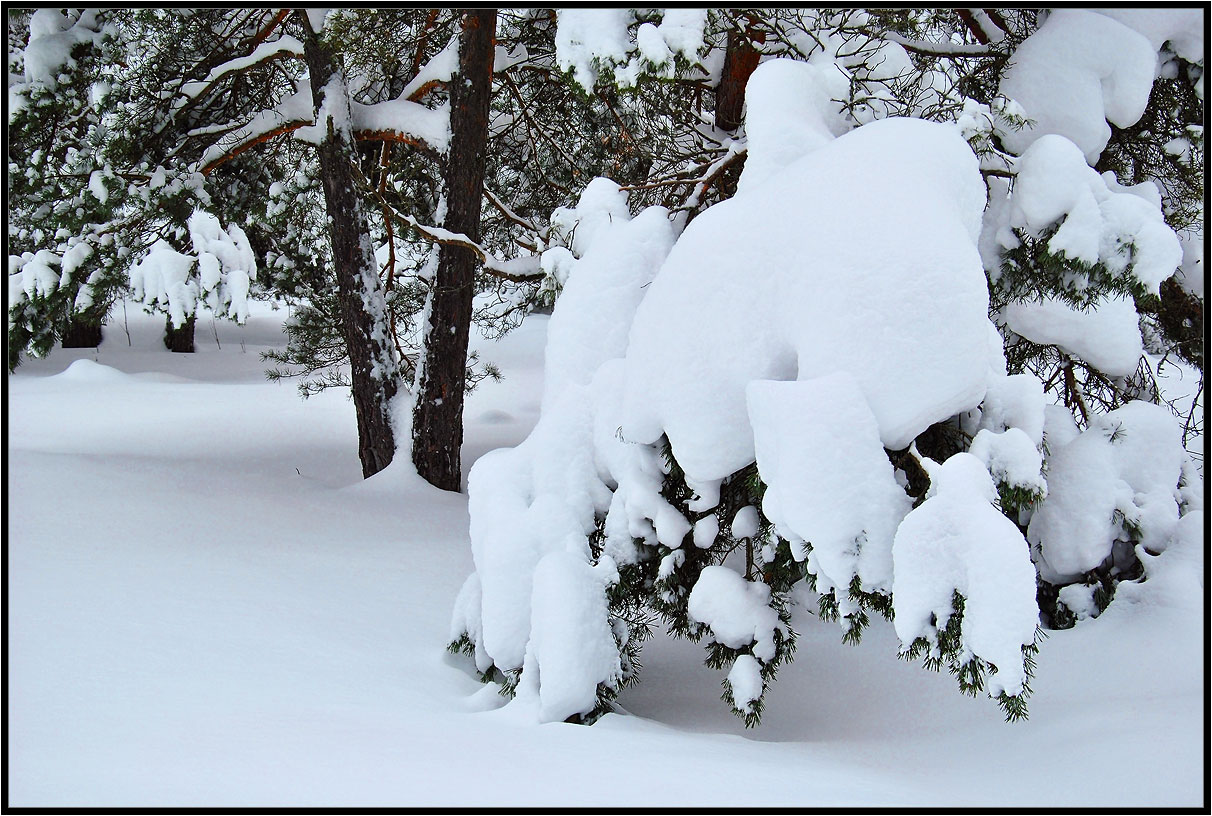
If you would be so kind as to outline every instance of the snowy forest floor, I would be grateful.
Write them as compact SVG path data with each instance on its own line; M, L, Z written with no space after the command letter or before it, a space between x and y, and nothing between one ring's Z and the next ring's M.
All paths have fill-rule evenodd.
M57 350L44 360L29 360L7 379L9 804L13 806L812 806L1199 806L1203 798L1206 723L1203 555L1175 552L1176 575L1165 594L1141 589L1073 630L1050 633L1041 650L1028 722L1006 724L992 700L961 696L952 677L899 660L892 626L876 620L858 647L841 644L841 629L798 609L798 654L768 694L763 726L747 732L720 700L722 674L702 667L703 647L658 636L644 650L642 683L621 695L621 711L592 726L535 723L534 716L475 681L466 660L445 654L451 606L471 564L466 497L431 489L400 462L367 482L360 478L352 402L333 389L302 402L291 383L266 383L259 351L282 344L285 313L259 303L246 327L198 319L196 355L172 355L159 343L164 321L128 306L129 346L120 308L99 350ZM505 380L482 383L468 401L464 472L484 451L521 441L537 418L546 318L535 316L500 342L477 341L484 358L499 365Z

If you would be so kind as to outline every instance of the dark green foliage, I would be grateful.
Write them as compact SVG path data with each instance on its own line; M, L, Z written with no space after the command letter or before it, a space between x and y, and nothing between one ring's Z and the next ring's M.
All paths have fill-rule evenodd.
M1204 69L1163 50L1161 75L1154 81L1147 106L1141 118L1124 129L1111 124L1111 137L1096 166L1098 172L1113 171L1121 184L1133 185L1149 180L1156 183L1163 194L1163 210L1167 221L1175 230L1187 230L1199 225L1204 217L1202 203L1204 196L1204 102L1195 89ZM1167 150L1167 145L1174 140L1186 141L1188 148L1184 151Z
M462 654L474 660L476 649L475 644L468 633L464 632L456 639L447 644L447 651L453 655ZM477 669L476 674L481 683L500 682L504 676L494 665L490 665L485 671L481 672ZM510 692L512 696L513 687L511 687Z
M1042 626L1048 629L1061 630L1072 628L1076 623L1076 616L1069 608L1059 601L1058 594L1060 587L1050 583L1037 575L1037 604L1040 609Z
M1131 263L1121 272L1113 272L1101 263L1091 264L1050 250L1048 244L1060 226L1058 222L1042 232L1039 236L1033 236L1022 230L1014 230L1020 244L1004 252L999 276L991 286L991 308L1000 308L1009 302L1038 300L1046 296L1054 297L1077 309L1087 310L1107 295L1123 295L1136 298L1145 296L1147 290L1131 273Z
M935 621L935 631L931 637L919 637L900 653L903 659L912 660L922 659L923 665L934 672L946 667L956 678L960 691L974 697L987 688L989 675L997 673L998 667L967 652L963 645L962 629L965 598L957 591L953 592L951 612L943 622ZM1008 695L1003 691L996 698L1008 722L1027 718L1026 700L1031 694L1030 684L1036 666L1035 659L1040 641L1047 635L1037 626L1034 643L1022 646L1025 681L1019 695Z
M1011 485L1004 482L998 482L996 486L998 493L998 507L1010 520L1016 520L1020 512L1034 507L1044 496L1042 492L1019 485Z

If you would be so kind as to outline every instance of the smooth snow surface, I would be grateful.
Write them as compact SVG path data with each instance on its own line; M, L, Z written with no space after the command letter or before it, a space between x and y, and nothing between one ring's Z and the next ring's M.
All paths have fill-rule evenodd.
M892 591L892 536L913 502L894 478L893 468L881 444L876 423L854 378L847 373L839 373L800 382L752 381L747 390L750 421L754 430L758 470L767 487L761 506L781 537L795 543L812 542L809 569L817 578L817 588L824 593L836 587L842 615L852 612L846 592L854 575L862 578L865 590Z
M752 462L755 455L744 390L751 380L806 380L841 371L854 376L877 422L883 446L902 449L930 424L979 405L991 375L987 286L976 247L985 195L975 156L954 127L906 119L886 119L860 127L805 155L760 186L762 195L739 195L706 210L687 226L636 312L626 359L623 436L632 442L651 443L667 433L677 459L689 477L700 480L721 479Z
M658 637L643 650L643 682L620 697L622 709L591 726L543 724L473 679L470 659L446 656L449 614L471 565L466 497L430 489L398 464L362 482L351 402L334 391L301 402L291 384L267 384L258 352L284 344L279 313L253 301L246 326L217 321L199 317L196 355L169 354L160 342L165 320L128 303L130 347L119 305L99 349L57 350L6 377L7 447L8 804L14 807L448 807L891 807L1200 807L1205 760L1203 528L1200 513L1187 513L1166 552L1148 561L1149 582L1121 588L1107 612L1043 642L1027 723L1006 724L994 705L958 695L953 679L898 660L894 628L876 619L857 648L840 643L838 628L807 614L816 598L793 610L798 653L766 695L762 727L747 731L719 699L724 674L703 668L703 646ZM487 449L519 443L537 417L546 318L535 316L499 343L475 342L504 371L504 382L484 382L468 400L464 471Z
M999 92L1018 102L1034 125L1018 130L1008 126L998 130L1004 145L1013 153L1021 154L1034 140L1045 134L1059 134L1075 142L1092 166L1107 144L1111 134L1109 123L1122 128L1134 124L1145 111L1158 63L1156 49L1145 36L1107 16L1083 9L1056 9L1043 24L1015 50L1013 59L1002 79Z
M1008 329L1036 343L1055 345L1091 364L1104 373L1113 376L1129 376L1136 370L1143 351L1138 314L1131 299L1117 296L1103 299L1087 310L1076 309L1055 298L1047 297L1037 302L1013 302L1004 307L1002 316Z
M804 62L788 59L774 59L759 65L746 84L745 95L748 154L737 188L738 194L753 189L802 157L828 143L849 129L839 104L833 99L846 97L849 78L821 53L816 61Z

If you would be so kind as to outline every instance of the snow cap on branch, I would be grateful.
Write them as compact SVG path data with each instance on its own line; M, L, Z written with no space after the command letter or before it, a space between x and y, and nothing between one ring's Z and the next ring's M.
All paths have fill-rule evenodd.
M1089 164L1095 164L1111 136L1109 122L1121 128L1134 124L1146 109L1157 66L1157 51L1146 37L1108 16L1080 9L1060 9L1052 12L1044 24L1018 47L1000 84L1000 93L1017 101L1035 125L1018 130L1008 126L998 129L1003 143L1010 151L1021 154L1037 139L1046 134L1060 134L1072 140L1081 150Z

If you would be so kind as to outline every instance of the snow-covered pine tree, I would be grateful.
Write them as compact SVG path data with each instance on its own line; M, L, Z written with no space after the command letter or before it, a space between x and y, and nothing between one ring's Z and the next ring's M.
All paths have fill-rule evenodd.
M259 34L247 14L243 19L217 9L192 12L138 9L109 11L96 18L105 24L84 57L61 63L57 91L36 78L18 87L19 99L38 97L39 105L17 107L14 124L19 132L41 129L60 143L55 152L71 159L71 172L58 171L44 184L13 189L14 227L29 208L52 217L39 223L53 224L61 246L51 252L68 259L74 282L61 281L57 296L74 297L73 307L98 325L116 298L130 289L137 269L139 295L147 307L167 314L166 345L177 351L192 351L194 314L202 305L241 321L258 257L277 247L252 216L274 170L250 156L211 180L196 165L204 145L197 131L246 109L253 103L238 93L213 93L227 59ZM61 33L27 39L24 53L46 63L63 37L80 40L81 22L66 30L67 17L50 25ZM199 213L220 213L226 250L200 248L192 236L191 220ZM49 317L29 315L26 323L10 321L10 347L15 355L28 348L20 332L54 326ZM186 259L161 267L142 263L157 245ZM25 162L24 179L35 173L42 156L38 152L10 163L10 175ZM39 196L56 195L60 203L48 209L39 205ZM242 66L245 83L255 79L254 66ZM161 250L154 255L162 260L174 257ZM14 297L12 305L29 309Z
M1156 194L1127 190L1090 168L1103 149L1050 125L1058 88L1100 68L1080 62L1130 55L1133 70L1107 99L1083 100L1078 123L1095 131L1111 123L1125 132L1145 108L1125 98L1150 92L1163 43L1191 55L1189 77L1202 75L1202 63L1181 40L1195 30L1177 11L1144 34L1110 18L1079 21L1013 10L846 12L784 10L747 21L743 31L762 62L749 85L745 131L731 143L699 128L678 130L678 114L654 117L681 148L747 156L735 198L705 209L691 224L656 206L631 216L642 196L674 186L691 214L713 173L653 172L627 205L617 184L596 178L574 207L552 215L570 244L543 254L562 287L550 325L542 416L522 446L485 456L469 474L474 572L455 605L451 642L544 719L594 720L637 675L639 647L661 619L673 634L708 641L710 666L728 669L724 699L750 725L760 718L764 691L795 645L786 614L804 584L815 590L819 617L843 623L843 638L856 643L875 612L894 619L903 655L955 673L962 691L994 696L1010 719L1024 718L1041 628L1098 613L1116 581L1200 535L1199 478L1168 410L1132 398L1156 396L1111 375L1116 401L1078 407L1083 383L1039 373L1023 362L1024 340L1005 308L1050 296L1074 305L1100 302L1115 291L1143 298L1180 264ZM560 64L590 90L602 81L627 88L659 73L677 15L611 10L561 12ZM1033 344L1063 358L1057 370L1100 371L1115 341L1072 348L1070 338L1052 337ZM1037 55L1058 52L1080 55L1051 76L1030 76ZM705 67L726 57L727 34L691 48ZM1098 338L1121 341L1129 323L1121 319ZM1132 367L1143 357L1133 310ZM1081 580L1092 567L1109 580L1097 587ZM1087 508L1076 498L1092 488L1101 499ZM1087 261L1063 249L1090 247Z
M104 71L115 45L112 31L106 31L105 16L94 11L64 15L50 8L33 11L7 10L9 44L8 201L9 290L8 295L8 367L14 369L23 353L46 354L57 341L69 346L95 346L101 342L100 325L108 307L109 293L96 291L101 278L113 279L105 270L121 260L107 245L82 239L90 224L108 223L113 211L108 192L121 181L107 172L100 155L105 144L100 97L105 92Z

